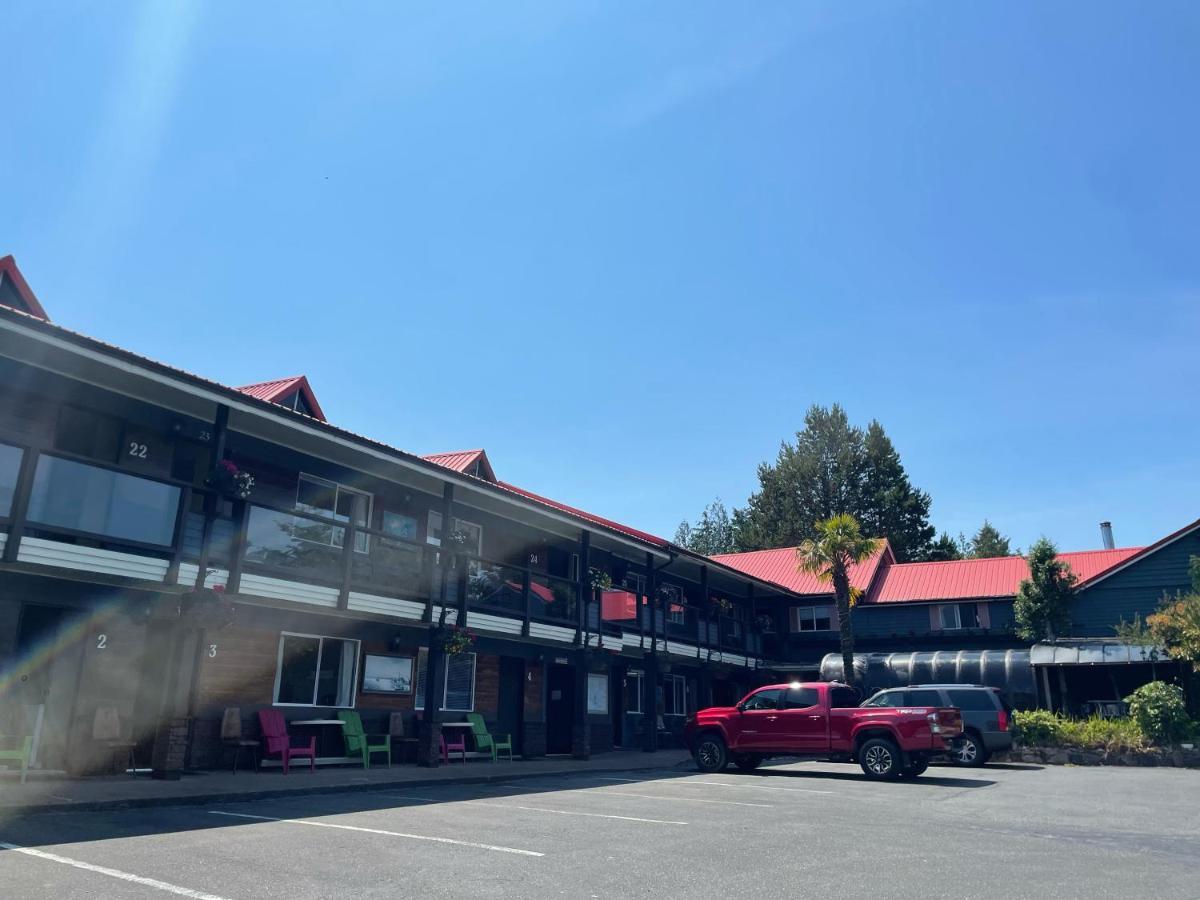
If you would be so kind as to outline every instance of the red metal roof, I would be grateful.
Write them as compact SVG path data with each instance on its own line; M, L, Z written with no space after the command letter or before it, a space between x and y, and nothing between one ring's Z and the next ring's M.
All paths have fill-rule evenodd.
M237 387L237 390L252 397L274 403L279 403L298 389L316 420L327 421L306 376L300 375Z
M49 318L45 311L17 267L15 259L11 254L0 258L0 282L6 280L10 281L18 296L28 309L21 311L48 322Z
M664 548L669 546L669 542L662 538L559 502L505 482L497 481L497 485L521 496L541 503L619 532L646 542L652 543Z
M1107 569L1099 571L1088 577L1081 577L1079 587L1090 586L1098 581L1113 575L1118 571L1135 562L1190 534L1200 528L1200 520L1196 520L1170 534L1130 555Z
M751 576L779 585L796 593L826 595L832 594L832 586L820 580L817 576L799 571L795 547L715 555L712 559ZM865 591L869 588L881 564L889 564L895 559L888 543L884 540L880 549L863 563L851 567L849 574L852 587Z
M1011 597L1016 594L1021 581L1029 576L1027 561L1021 555L986 559L897 564L886 567L865 600L869 603L885 603ZM1139 553L1142 547L1060 553L1059 558L1068 563L1082 584Z
M479 469L485 479L491 481L496 482L495 474L483 448L473 450L446 452L426 455L421 458L461 473L468 473L477 462L481 463Z

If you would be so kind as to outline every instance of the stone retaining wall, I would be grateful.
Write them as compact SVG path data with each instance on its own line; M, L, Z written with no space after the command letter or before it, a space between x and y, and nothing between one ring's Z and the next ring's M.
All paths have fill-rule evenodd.
M1135 751L1109 751L1059 747L1018 747L1006 754L995 754L993 760L1023 763L1078 765L1137 766L1144 767L1162 766L1200 768L1200 749L1159 749Z

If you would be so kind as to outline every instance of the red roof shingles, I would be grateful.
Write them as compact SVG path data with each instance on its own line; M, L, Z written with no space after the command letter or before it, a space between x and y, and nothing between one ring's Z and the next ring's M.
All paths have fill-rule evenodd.
M19 270L14 257L10 254L0 258L0 282L8 280L22 303L26 306L27 310L21 310L36 318L49 322L49 317Z
M274 403L279 403L298 390L316 419L323 422L327 420L305 375L299 375L247 385L237 388L237 390L252 397Z
M470 471L478 461L480 476L495 483L496 477L486 453L482 448L473 450L457 451L425 455L421 458L460 473L475 474Z
M832 586L821 581L817 576L799 571L795 547L715 555L711 559L749 575L781 586L798 594L816 594L827 595L832 593ZM864 591L870 587L880 566L890 564L895 560L886 539L879 550L863 563L852 567L849 573L852 587Z
M889 567L879 578L866 599L867 603L888 603L1011 597L1016 594L1021 581L1029 576L1027 561L1020 555L987 559L897 564ZM1141 548L1112 549L1060 553L1059 558L1069 564L1081 583L1124 561L1139 552Z

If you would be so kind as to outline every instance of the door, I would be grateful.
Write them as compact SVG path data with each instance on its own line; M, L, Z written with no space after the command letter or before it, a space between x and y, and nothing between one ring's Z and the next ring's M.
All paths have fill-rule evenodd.
M816 687L794 687L785 692L780 716L783 723L782 729L786 734L789 747L800 753L816 753L827 752L830 748L828 728L828 717L820 701L820 693Z
M549 667L547 682L547 754L567 754L571 752L572 744L572 727L574 719L574 667L556 664Z
M500 661L498 706L497 711L497 733L511 735L514 742L514 753L523 753L523 738L525 670L525 662L521 658L501 657Z
M82 644L73 638L69 623L70 610L59 607L25 604L21 610L16 643L15 690L17 708L11 713L21 720L6 725L35 738L32 764L39 768L61 769L66 767L66 749L75 702L77 681L82 655Z
M784 724L781 720L782 689L764 689L752 695L744 701L740 712L733 721L737 732L736 736L732 735L734 750L765 750L778 746L784 739Z

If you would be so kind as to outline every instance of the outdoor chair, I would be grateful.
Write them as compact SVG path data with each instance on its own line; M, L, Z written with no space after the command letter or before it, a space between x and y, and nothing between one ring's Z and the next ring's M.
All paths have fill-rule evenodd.
M458 742L448 743L444 734L440 738L440 747L443 763L449 764L450 759L449 752L452 751L461 753L462 762L466 764L466 741L465 734L460 735Z
M497 761L497 750L507 751L509 761L513 762L512 743L511 735L491 735L488 731L482 716L477 713L467 713L466 720L471 724L476 750L481 752L490 750L493 763Z
M347 757L361 754L364 770L370 767L370 755L374 753L386 754L388 768L391 764L391 735L377 735L365 733L359 714L355 711L344 710L337 713L338 718L343 722L343 734Z
M243 750L250 749L256 772L259 771L261 741L247 738L243 736L241 710L237 706L224 709L221 726L221 742L233 750L233 761L232 772L236 775L240 755Z
M136 742L123 737L119 713L114 706L97 707L93 722L93 739L106 747L111 755L111 761L114 773L120 772L119 760L124 757L126 770L136 775L136 766L134 754Z
M404 713L394 712L389 715L389 739L394 744L399 743L403 749L412 747L415 759L417 746L420 740L416 737L406 736L404 720Z
M280 754L284 775L288 774L290 761L293 757L310 758L310 771L315 771L316 737L310 737L307 746L293 746L282 712L264 709L258 712L261 730L267 754Z
M0 762L20 762L20 780L22 784L26 783L28 767L32 753L33 737L29 736L19 737L15 738L21 742L19 747L15 749L10 748L6 749L0 747ZM13 738L6 738L0 735L0 743L5 743L13 740Z

